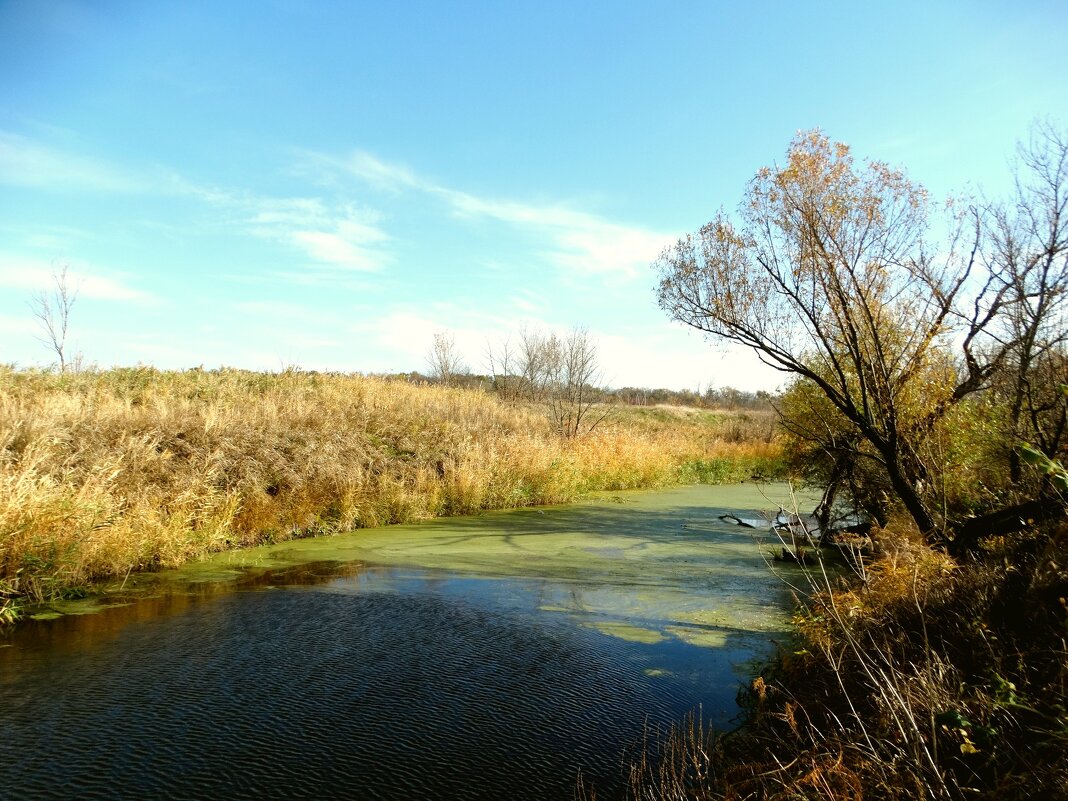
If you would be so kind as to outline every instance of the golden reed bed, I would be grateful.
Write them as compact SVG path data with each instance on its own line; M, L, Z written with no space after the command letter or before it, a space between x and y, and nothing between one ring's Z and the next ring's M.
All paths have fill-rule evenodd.
M55 597L94 579L179 563L212 551L299 536L498 508L566 502L591 491L649 487L704 480L726 481L781 472L780 454L767 419L688 409L619 409L593 433L572 440L556 436L539 407L505 405L490 393L352 375L329 375L292 371L270 374L233 370L166 372L141 368L61 374L0 368L0 604Z

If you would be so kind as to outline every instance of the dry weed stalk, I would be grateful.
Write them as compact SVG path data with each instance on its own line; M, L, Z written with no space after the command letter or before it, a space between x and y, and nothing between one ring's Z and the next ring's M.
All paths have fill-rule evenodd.
M852 748L861 750L868 768L884 772L880 780L891 786L906 775L923 797L935 801L962 797L938 763L936 711L944 707L950 667L932 648L926 633L920 587L921 573L928 579L932 570L947 570L950 563L918 543L902 541L890 563L883 562L871 572L862 555L853 550L844 563L855 573L854 589L846 590L833 574L820 550L802 564L801 574L806 583L797 594L800 618L817 622L822 635L808 638L829 668L846 709L845 719L835 714L835 729L824 735L816 727L808 727L813 746L823 746L824 753L838 753L837 768L842 769L840 756L849 743L841 737L845 731L858 734ZM873 597L881 593L890 598L910 597L919 613L924 639L920 660L904 663L892 649L892 641L877 634L873 627L857 625L872 614ZM897 584L890 588L872 579L871 573ZM897 561L907 555L907 565ZM887 727L896 736L886 737ZM874 712L878 720L868 720Z

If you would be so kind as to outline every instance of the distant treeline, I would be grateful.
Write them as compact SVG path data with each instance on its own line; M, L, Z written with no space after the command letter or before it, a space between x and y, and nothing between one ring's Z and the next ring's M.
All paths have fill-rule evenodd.
M771 411L773 407L774 395L765 391L752 392L731 387L718 388L710 387L704 390L678 390L625 387L609 391L613 398L621 402L637 406L664 404L732 410L760 410Z
M612 402L635 406L651 406L661 404L699 408L756 411L772 411L777 395L764 391L755 392L728 387L719 388L671 390L666 388L626 387L612 389L593 387L593 391L600 402ZM471 373L462 373L451 376L450 385L471 389L480 389L487 392L501 394L502 384L500 377ZM377 377L389 380L400 380L412 383L442 383L439 378L416 371L408 372L378 374Z

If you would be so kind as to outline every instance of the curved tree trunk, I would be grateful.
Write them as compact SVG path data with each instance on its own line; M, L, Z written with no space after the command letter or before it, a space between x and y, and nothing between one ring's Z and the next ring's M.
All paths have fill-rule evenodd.
M958 527L948 549L950 554L955 557L962 557L975 550L981 538L1007 534L1024 529L1028 526L1068 515L1068 509L1064 500L1053 494L1045 494L1037 498L1004 508L967 520Z

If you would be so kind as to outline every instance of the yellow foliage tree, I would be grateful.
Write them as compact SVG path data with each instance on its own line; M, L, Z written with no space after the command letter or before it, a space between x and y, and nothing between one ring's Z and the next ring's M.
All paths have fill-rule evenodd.
M674 318L709 334L750 347L766 364L814 384L830 407L855 430L867 457L877 461L891 487L922 532L941 540L947 524L924 495L929 469L922 456L922 439L951 406L983 386L1004 357L1005 347L978 347L982 334L1005 302L1005 291L989 276L964 309L963 291L975 263L975 247L960 252L956 236L937 261L925 243L929 203L925 190L882 162L856 164L846 145L832 142L818 130L799 134L790 145L785 165L761 169L748 186L736 223L723 211L693 236L684 237L658 259L660 306ZM964 352L959 365L951 365L945 354L952 338ZM960 216L958 233L978 217Z

